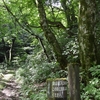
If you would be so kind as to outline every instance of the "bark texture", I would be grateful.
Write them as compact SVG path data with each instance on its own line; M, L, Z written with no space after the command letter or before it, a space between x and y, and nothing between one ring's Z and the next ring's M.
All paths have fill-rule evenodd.
M72 63L68 65L68 80L69 94L69 100L81 100L80 95L80 87L79 74L79 65L75 63Z
M52 32L49 26L48 21L48 19L47 21L45 10L43 6L42 0L37 0L38 4L38 10L40 19L40 23L43 30L45 34L45 36L48 41L53 48L53 50L55 54L57 61L60 65L61 68L64 69L65 69L65 68L67 65L66 57L63 55L62 54L63 51L62 50L53 32L53 30Z
M79 23L79 38L80 54L80 59L81 65L85 72L86 74L88 70L93 64L97 63L96 62L95 49L95 29L96 17L96 13L95 15L96 11L96 5L95 0L80 0L80 8Z
M95 45L94 41L95 35L95 24L96 20L95 13L96 12L95 7L96 9L95 4L95 0L80 0L80 10L79 25L79 36L80 52L80 56L82 67L87 69L92 65L90 64L94 63L95 59Z

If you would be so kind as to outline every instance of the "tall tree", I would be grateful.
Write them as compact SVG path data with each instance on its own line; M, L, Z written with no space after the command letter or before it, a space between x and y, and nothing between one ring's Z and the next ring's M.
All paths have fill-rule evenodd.
M2 0L4 4L4 6L10 14L10 15L14 17L15 20L21 28L25 30L41 41L43 39L44 39L43 37L45 34L46 40L47 41L49 42L47 43L53 47L49 49L49 53L53 48L53 53L55 53L54 57L52 58L56 58L56 60L60 65L60 67L64 70L67 65L67 60L72 59L69 57L70 58L66 57L72 54L73 57L73 54L72 49L70 53L70 48L69 51L65 52L67 48L66 46L67 44L68 43L64 41L68 41L69 42L73 39L71 38L75 35L73 33L77 33L75 24L77 24L77 21L75 15L73 3L74 0L69 2L62 0L56 0L53 2L50 0L45 0L41 1L37 0L32 0L34 1L28 0L24 1L22 0L12 1L14 0L9 0L10 3L9 4L4 1L6 0ZM46 49L44 51L47 57L48 58L49 58L48 54L49 56L50 54L50 59L52 55L51 53L46 54L48 53L46 52L45 52L48 48L46 45ZM58 7L58 2L61 5L59 6ZM40 26L39 23L39 19L40 17ZM39 17L37 17L38 13L39 15ZM43 43L40 44L43 46ZM50 62L51 59L48 61ZM75 38L77 36L73 37ZM33 8L34 6L34 10ZM38 11L37 9L38 7ZM65 14L65 18L64 16ZM69 48L69 46L67 47ZM49 3L46 3L47 2ZM70 46L70 43L69 44ZM44 50L44 47L43 48ZM54 59L53 60L54 62Z
M79 23L79 38L80 54L80 59L81 65L85 73L84 72L84 76L87 76L85 77L84 77L87 82L86 82L87 84L89 76L88 69L94 64L96 64L96 60L95 47L95 31L96 15L96 0L80 0L80 8Z
M39 0L37 0L38 2L38 8L40 19L41 27L43 30L45 34L45 36L46 38L53 48L53 50L57 59L58 63L59 63L61 68L64 69L66 69L64 68L68 65L67 64L66 56L62 54L63 52L54 34L50 28L48 24L48 19L47 21L45 10L43 6L43 1Z

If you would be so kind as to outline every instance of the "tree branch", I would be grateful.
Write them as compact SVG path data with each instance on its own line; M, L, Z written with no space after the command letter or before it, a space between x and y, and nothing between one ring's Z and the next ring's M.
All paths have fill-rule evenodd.
M51 61L49 57L45 47L44 46L43 42L40 38L39 40L40 42L45 54L48 60L48 62L52 62Z
M22 25L16 17L11 11L9 7L7 5L4 0L2 0L7 11L13 16L15 20L19 25L20 27L29 33L31 33L31 35L32 35L38 39L38 38L41 39L42 39L42 38L31 31Z
M51 30L49 26L48 21L46 17L45 8L44 10L43 4L41 0L37 0L38 4L38 10L40 18L41 27L43 30L45 34L45 36L49 43L53 48L53 50L55 54L57 62L59 63L61 68L64 69L66 68L67 64L66 56L61 54L63 53L61 52L63 52L61 47L60 47L59 43L56 38L54 34Z
M62 28L62 29L66 30L66 27L59 21L55 21L47 20L48 24L53 26L54 27Z
M9 13L13 16L15 20L19 25L19 26L29 33L31 33L31 35L32 35L37 39L39 40L41 44L45 54L49 62L50 62L50 60L46 50L42 41L43 39L39 36L32 32L31 28L30 28L28 23L27 22L28 29L22 25L16 17L11 11L6 4L4 0L2 0L4 4L4 6ZM31 30L31 31L30 32L30 30Z

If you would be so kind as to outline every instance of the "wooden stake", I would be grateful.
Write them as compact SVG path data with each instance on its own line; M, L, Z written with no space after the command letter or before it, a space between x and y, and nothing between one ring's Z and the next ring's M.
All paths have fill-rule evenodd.
M68 65L68 80L69 94L69 100L81 100L80 97L80 88L79 75L79 65L77 64L72 64L74 63Z

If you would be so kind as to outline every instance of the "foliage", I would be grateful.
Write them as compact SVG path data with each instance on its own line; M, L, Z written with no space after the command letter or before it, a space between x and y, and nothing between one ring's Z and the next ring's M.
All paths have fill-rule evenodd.
M100 98L100 65L96 65L98 66L91 67L89 70L92 76L91 80L90 80L88 85L87 86L83 88L82 93L82 97L81 95L82 100L91 100L89 99L95 100L99 100Z
M35 55L34 56L34 52L32 56L32 54L27 56L27 58L24 64L24 66L22 63L22 67L19 68L16 72L16 81L20 83L22 87L20 91L23 96L26 96L22 98L28 100L28 98L33 98L31 99L36 98L38 100L45 100L46 96L46 95L45 91L47 90L43 90L43 86L41 89L41 84L45 83L46 81L46 79L51 78L55 78L66 77L67 73L66 71L60 69L57 63L55 62L50 63L46 61L44 61L45 57L45 54L44 56L43 51L39 52L39 54ZM46 87L46 83L44 86ZM39 92L37 93L34 92Z
M65 46L66 48L63 54L68 55L67 61L68 60L70 62L77 62L79 58L79 52L78 47L79 49L77 38L73 37L74 38L67 38L66 41L67 39L67 44Z
M43 89L36 92L36 93L33 91L32 90L33 87L29 87L31 88L25 88L27 89L24 88L22 95L23 95L25 96L21 97L20 96L21 100L31 100L29 99L34 100L47 100L46 89L46 88Z
M7 67L11 67L17 69L16 74L16 81L18 81L22 86L21 92L23 96L21 99L24 100L31 100L29 99L36 100L45 100L46 98L46 92L45 94L46 89L42 89L37 91L37 88L33 87L34 84L41 84L41 83L46 81L47 78L52 78L67 77L67 72L65 68L65 70L61 70L60 66L57 60L56 54L53 49L53 46L56 47L55 43L51 43L54 45L51 45L48 41L45 36L45 33L41 26L40 16L38 11L37 0L5 0L6 6L2 2L3 0L1 1L0 2L0 34L0 63L4 63L3 64L0 68L4 68L4 72L5 71ZM79 6L79 0L68 0L70 1L62 0L42 0L44 9L46 14L46 20L48 24L48 27L54 35L62 51L59 57L60 59L61 55L67 57L63 60L61 60L63 64L65 59L66 63L73 62L71 63L79 62L79 49L78 28L78 24L77 20L79 11L78 4ZM97 66L91 67L89 71L88 72L90 71L92 76L91 79L86 87L82 83L82 96L81 96L83 100L96 99L100 99L99 94L100 96L100 81L100 74L100 67L99 65ZM97 54L98 58L100 58L100 54L99 50L100 46L100 23L99 19L100 15L100 5L99 0L96 0L97 4L97 15L96 32L96 40L95 45L97 49ZM65 5L62 5L62 2L65 2ZM2 77L2 72L0 72L0 76ZM60 6L56 5L60 3ZM99 59L97 63L100 63ZM15 40L13 44L13 42L14 38ZM51 40L53 37L49 39ZM11 54L11 58L10 60L10 56ZM84 41L84 36L83 39Z

